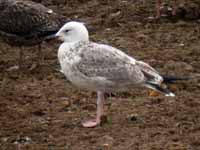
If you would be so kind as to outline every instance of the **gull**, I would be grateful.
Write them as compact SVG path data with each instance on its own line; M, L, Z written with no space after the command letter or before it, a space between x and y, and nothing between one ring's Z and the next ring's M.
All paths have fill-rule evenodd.
M16 46L20 47L18 64L17 68L22 68L23 52L24 45L25 46L33 46L38 45L38 66L40 63L40 59L42 58L41 53L41 44L44 40L49 38L57 32L66 22L65 18L62 16L60 16L54 12L50 9L46 7L41 4L35 2L23 0L0 0L0 36L4 41L12 46Z
M72 21L67 23L54 35L63 41L58 50L58 58L61 68L61 72L66 76L69 81L77 87L97 92L97 112L96 117L91 117L83 120L82 123L83 127L95 127L101 123L101 118L104 114L103 109L104 102L105 100L104 93L110 92L121 91L125 91L129 90L133 88L142 87L146 87L158 91L166 96L175 96L170 90L165 87L161 85L164 79L156 70L144 62L137 60L121 51L118 49L108 45L100 44L93 42L89 40L89 34L87 29L83 23L79 22Z

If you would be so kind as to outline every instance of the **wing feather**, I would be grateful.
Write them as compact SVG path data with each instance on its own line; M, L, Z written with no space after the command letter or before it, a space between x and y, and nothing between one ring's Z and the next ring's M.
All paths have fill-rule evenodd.
M141 61L137 61L136 64L137 65L140 67L143 73L146 78L147 82L150 82L156 84L161 84L161 83L163 80L162 76L160 76L158 72L153 68L149 65Z
M124 84L137 84L143 82L144 78L144 76L140 69L136 64L135 66L135 60L124 53L110 46L105 45L101 44L91 43L90 44L83 48L81 53L80 54L81 59L78 65L78 68L81 73L88 77L102 77L106 79L115 83L119 83L120 82Z
M1 22L0 25L0 30L12 34L20 35L23 36L41 32L44 30L46 31L49 30L53 30L58 29L58 21L57 23L59 17L50 9L38 3L33 2L29 1L18 0L16 1L10 2L6 8L1 12L0 17Z

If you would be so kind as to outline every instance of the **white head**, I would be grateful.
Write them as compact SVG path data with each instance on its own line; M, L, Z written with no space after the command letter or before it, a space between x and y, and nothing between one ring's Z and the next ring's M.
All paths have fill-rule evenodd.
M83 23L79 22L72 21L67 23L56 33L57 38L58 36L59 38L59 39L65 42L71 42L88 41L89 39L89 35L87 29L84 25Z

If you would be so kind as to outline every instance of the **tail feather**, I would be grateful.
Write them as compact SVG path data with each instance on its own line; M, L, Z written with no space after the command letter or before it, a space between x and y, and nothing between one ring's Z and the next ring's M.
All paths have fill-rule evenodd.
M175 95L175 94L171 92L168 88L160 86L160 85L149 82L146 82L145 86L152 89L164 94L166 95L164 96L169 96L174 97Z
M185 81L186 79L186 81L191 79L191 77L184 77L170 76L164 76L166 75L162 76L163 78L163 82L166 83L175 83L177 81Z

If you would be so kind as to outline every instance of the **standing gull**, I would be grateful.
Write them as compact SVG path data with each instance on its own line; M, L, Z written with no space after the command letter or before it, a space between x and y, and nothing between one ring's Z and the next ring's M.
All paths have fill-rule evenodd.
M128 90L135 87L147 87L160 92L168 96L176 96L167 89L162 87L161 84L163 81L163 77L159 75L157 71L147 64L141 61L139 61L129 56L120 50L110 46L96 43L90 41L87 29L82 23L78 22L68 22L55 34L60 40L64 41L59 48L58 53L58 58L61 66L61 70L70 81L75 85L81 88L97 92L97 114L95 118L90 118L82 120L82 125L85 127L94 127L101 123L101 116L103 115L104 95L105 92L121 91Z
M59 16L50 9L46 7L41 4L30 1L20 0L0 0L0 35L5 42L6 42L12 46L18 46L20 47L18 67L22 67L23 60L23 49L22 51L23 46L31 46L38 45L38 64L40 64L41 54L41 44L45 39L50 37L53 33L54 35L66 21L63 16Z

